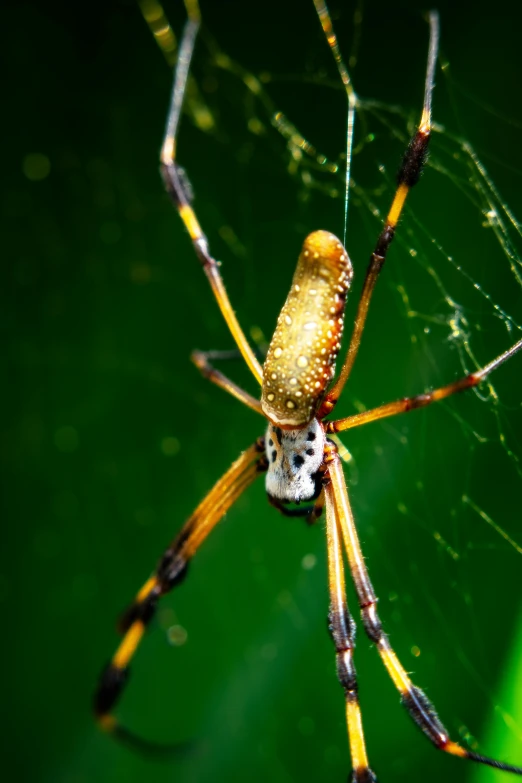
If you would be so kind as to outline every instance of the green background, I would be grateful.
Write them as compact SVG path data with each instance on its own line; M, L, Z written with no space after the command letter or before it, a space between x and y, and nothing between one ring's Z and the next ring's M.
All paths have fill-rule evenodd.
M158 762L137 757L96 731L89 702L100 669L118 644L113 624L185 518L238 453L263 432L256 416L200 377L187 358L193 348L229 348L231 343L179 220L164 193L156 166L172 75L134 3L19 3L4 11L1 47L5 62L2 221L4 355L2 469L4 507L0 575L3 627L2 768L8 779L70 783L93 781L345 781L349 766L343 704L328 634L324 522L311 529L281 517L266 503L262 482L248 490L198 555L187 582L166 600L133 665L132 682L117 712L124 722L152 739L202 738L202 754L182 762ZM522 764L521 585L521 555L461 500L466 494L520 545L521 357L516 357L493 378L500 404L470 393L431 409L350 432L344 439L355 459L348 475L358 526L386 628L402 661L436 705L453 737L480 738L480 750ZM484 223L479 199L467 197L464 170L441 134L433 140L432 162L412 200L375 295L363 347L339 410L347 416L361 400L367 407L449 381L463 372L448 329L448 295L463 306L476 359L484 363L515 341L489 304L446 259L451 255L515 321L520 321L521 295L504 253ZM304 235L319 227L342 233L342 201L305 186L289 172L286 146L237 80L211 66L203 43L196 56L195 77L216 122L215 132L204 133L185 117L178 151L194 186L197 209L242 324L271 334ZM438 71L434 119L475 145L514 214L522 215L519 14L500 2L491 7L441 2L442 50L461 93ZM202 3L206 25L223 50L249 70L280 76L266 87L276 104L329 156L342 151L345 105L311 2ZM402 138L383 133L353 161L353 178L383 211L388 205L408 119L420 111L427 43L419 4L366 3L363 8L362 38L353 78L359 94L401 106ZM380 781L501 781L509 778L436 753L404 714L374 650L360 631L356 659L369 754ZM349 324L379 223L354 195L347 246L357 273L347 317ZM353 10L348 3L332 3L344 52L351 50ZM178 625L188 631L184 646L169 645L167 629ZM177 33L185 16L178 2L165 7ZM238 363L229 372L255 394L255 385ZM247 129L253 110L267 128L260 136ZM400 286L420 317L407 317ZM434 283L429 268L442 275L444 296ZM303 568L304 555L315 555L315 568ZM230 226L239 242L224 241ZM407 251L416 246L419 264ZM449 174L435 171L441 160Z

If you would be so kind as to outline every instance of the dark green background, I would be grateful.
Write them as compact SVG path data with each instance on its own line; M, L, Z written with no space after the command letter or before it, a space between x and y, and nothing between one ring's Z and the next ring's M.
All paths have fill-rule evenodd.
M200 377L188 360L192 348L228 348L231 344L179 220L164 194L156 166L172 75L134 3L38 4L19 2L4 11L1 49L4 57L2 234L4 279L3 536L0 593L3 620L2 769L8 780L68 783L95 781L343 781L349 769L342 693L336 681L332 646L326 631L327 598L323 521L313 529L279 516L265 501L262 483L250 489L197 556L190 578L164 605L133 666L132 683L118 711L125 723L153 739L204 737L207 752L183 763L156 763L136 757L95 730L89 700L100 669L115 648L114 619L149 573L163 548L219 475L264 429L257 417ZM481 738L480 750L522 762L521 680L504 678L520 619L522 557L460 500L465 493L517 542L522 543L518 463L500 445L499 424L514 455L521 457L520 356L494 376L499 406L469 393L438 407L355 431L345 438L356 460L349 476L355 513L386 628L407 669L433 700L452 734ZM348 415L357 400L369 406L454 379L462 371L444 320L452 313L425 268L435 267L447 292L464 307L477 360L485 362L514 342L487 303L444 259L449 254L516 320L521 321L521 293L479 209L462 191L464 173L435 137L431 162L444 161L449 177L428 168L404 221L375 296L363 347L340 410ZM244 327L259 326L268 337L286 293L302 238L317 227L342 233L342 202L305 187L287 171L288 155L278 134L252 135L245 127L250 110L244 87L210 65L202 44L194 73L217 123L217 133L203 134L186 117L178 149L195 188L197 209ZM457 85L453 100L439 70L434 118L475 145L514 214L521 216L520 14L507 3L454 5L444 0L441 11L442 49ZM329 156L342 149L345 106L342 92L308 84L303 75L336 76L311 3L283 0L279 3L203 2L205 23L225 51L249 70L287 77L266 88L277 104ZM356 656L369 755L382 783L479 780L472 765L436 753L403 713L376 655L361 632ZM428 35L417 4L365 3L359 60L353 75L358 92L419 114ZM385 211L402 141L377 134L376 146L354 158L353 177ZM349 322L379 223L353 199L347 245L357 273ZM33 182L24 175L24 160L30 152L47 155L51 168L47 178ZM332 3L344 52L350 49L352 9L347 3ZM177 623L188 629L187 643L179 649L168 644L166 630ZM237 253L221 238L223 226L231 226L245 250ZM432 319L407 318L397 286L405 286L412 309ZM166 8L177 32L182 28L183 9L173 1ZM230 372L253 391L255 386L239 365ZM164 455L164 438L177 438L179 453ZM303 570L302 557L316 554L316 568ZM509 779L491 772L481 782ZM507 742L502 751L488 727ZM417 247L420 265L405 251Z

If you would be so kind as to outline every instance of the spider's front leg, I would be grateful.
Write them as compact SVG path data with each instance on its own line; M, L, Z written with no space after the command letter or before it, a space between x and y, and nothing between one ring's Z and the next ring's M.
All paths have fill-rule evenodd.
M163 746L145 741L122 727L112 713L128 679L129 664L157 607L158 600L182 582L186 574L188 564L210 532L242 493L266 467L264 443L262 438L240 456L216 484L196 509L161 558L155 572L145 583L120 621L120 631L125 635L110 662L103 671L94 698L94 712L101 728L138 749L155 751L180 749L180 745Z
M331 413L338 401L349 376L358 353L373 293L384 264L408 195L413 187L418 183L426 161L431 131L431 108L438 48L439 32L439 20L436 10L429 13L430 35L423 108L419 125L404 154L403 160L397 175L397 189L383 227L369 262L363 287L359 301L353 329L345 360L336 380L324 398L319 414L321 419ZM327 38L337 60L335 37L332 33ZM317 6L324 8L324 4L319 0L315 0Z
M178 130L191 62L201 21L201 17L197 0L192 0L186 3L189 16L184 30L175 71L169 113L161 153L161 172L166 190L178 212L188 232L196 254L208 279L215 298L233 338L250 370L258 382L262 383L263 375L262 368L239 323L230 303L217 263L210 253L208 240L200 225L192 205L192 192L187 176L176 160L176 146Z

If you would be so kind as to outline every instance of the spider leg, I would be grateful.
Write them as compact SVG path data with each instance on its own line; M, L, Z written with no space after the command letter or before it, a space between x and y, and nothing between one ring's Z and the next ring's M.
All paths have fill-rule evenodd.
M357 593L363 623L366 634L375 645L393 683L401 695L401 702L415 722L437 749L458 757L465 758L522 776L522 768L501 762L470 751L450 739L448 732L440 720L434 707L422 690L413 684L392 648L377 613L377 597L372 586L361 550L339 456L332 449L327 458L330 483L326 488L327 495L334 506L338 524L341 530L351 573Z
M369 767L362 724L361 714L358 696L358 687L353 658L356 628L355 623L349 611L346 596L344 569L340 537L334 499L331 489L327 486L326 491L328 562L330 605L329 614L329 629L336 649L337 676L345 692L346 716L350 751L353 768L351 783L377 783L377 778Z
M325 422L326 433L334 433L360 426L367 423L429 405L457 393L476 386L486 379L490 373L522 349L522 340L518 340L513 346L484 367L453 382L430 392L400 399L348 417L334 421Z
M126 683L129 672L129 664L157 607L158 600L182 582L187 572L188 564L210 532L242 493L266 467L262 438L243 453L219 480L189 518L161 558L155 572L138 592L133 602L121 618L119 628L124 636L110 662L102 672L94 698L93 708L98 722L102 729L139 749L152 751L175 750L180 746L163 746L143 740L122 727L112 713Z
M339 398L352 369L359 347L373 292L378 278L383 266L408 194L412 187L418 182L426 159L431 130L431 104L438 47L439 29L438 15L434 10L429 13L430 31L430 38L423 108L420 123L405 152L397 177L398 186L384 225L370 260L358 306L352 334L346 357L338 377L323 401L318 418L323 418L331 412Z
M201 372L203 376L219 387L223 389L256 412L264 416L260 401L255 398L232 381L212 365L209 360L211 360L231 358L231 352L225 351L207 351L205 352L196 350L191 353L191 360Z
M325 503L325 493L323 489L315 502L315 503L306 520L307 524L311 525L315 524L322 515Z
M197 35L201 22L201 17L197 0L186 0L188 17L179 50L179 54L174 77L171 101L161 153L161 173L167 192L174 204L189 234L196 254L202 265L224 319L242 355L255 378L261 385L263 375L261 366L257 359L240 326L229 300L215 259L210 254L207 238L203 232L191 204L192 196L191 189L185 173L176 160L176 142L180 118L189 72Z

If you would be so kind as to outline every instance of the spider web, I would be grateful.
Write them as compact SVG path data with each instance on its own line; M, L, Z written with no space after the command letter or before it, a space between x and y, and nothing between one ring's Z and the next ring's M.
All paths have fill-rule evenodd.
M427 691L439 707L446 689L464 701L447 700L442 711L452 732L472 747L514 761L522 738L520 699L514 697L520 643L514 633L521 603L516 579L521 567L522 547L517 509L521 476L519 362L518 356L477 391L425 412L424 419L397 418L343 438L352 453L347 475L369 563L381 597L381 613L408 669L425 656L434 676ZM488 134L510 139L518 129L517 121L482 102L455 77L445 49L446 22L442 8L442 48L437 79L433 135L428 166L421 184L411 195L372 306L361 352L339 409L341 415L439 385L481 366L521 338L522 229L511 205L517 206L520 174L509 150L489 143ZM225 254L243 264L243 293L254 316L250 335L261 347L270 335L270 318L261 318L254 304L260 268L270 276L276 309L292 270L279 271L282 246L280 217L259 207L257 188L280 206L275 189L291 192L297 206L288 208L284 230L297 252L303 234L321 225L341 234L345 163L342 139L344 95L312 13L302 14L293 28L291 43L284 22L270 26L276 57L261 57L250 34L248 53L217 19L208 19L185 109L195 128L229 150L228 164L240 169L241 198L249 204L238 211L236 203L214 209ZM347 244L359 281L391 200L397 162L413 131L420 112L427 32L420 18L400 18L387 51L390 72L385 80L364 48L394 22L384 14L378 25L363 15L361 5L354 14L332 7L358 95L368 90L401 99L409 82L404 105L359 97L350 190ZM390 760L387 780L400 779L406 765L425 763L414 747ZM298 586L278 596L294 626L308 626L299 606ZM412 24L415 38L407 63L396 47L404 24ZM459 780L493 781L504 777L490 770L459 769ZM276 242L278 262L269 265L263 252L263 230ZM273 769L286 780L277 752L267 740L258 753L272 759ZM298 728L302 736L317 734L315 719L304 713ZM509 605L503 619L490 625L483 617L497 610L499 600ZM337 766L343 753L331 742L324 751L327 762ZM160 41L168 60L174 60L175 40L167 36ZM276 658L278 644L261 644L260 659ZM316 564L317 549L302 558L305 571ZM145 17L159 6L143 2ZM385 557L393 541L396 560ZM426 629L420 632L419 617L425 614ZM269 181L268 188L258 184L263 174ZM273 321L277 311L265 302ZM240 690L243 674L233 680ZM264 556L254 549L253 560Z
M328 603L324 519L313 528L282 518L267 504L262 481L245 493L198 554L186 583L159 605L158 620L141 647L118 715L132 728L153 739L203 738L201 752L183 763L158 765L123 751L95 732L86 713L97 673L111 652L113 620L149 573L166 543L229 464L264 430L259 418L201 378L187 360L191 350L232 348L189 243L157 176L157 156L170 86L172 65L185 16L181 1L159 4L144 0L140 14L133 2L89 6L80 25L67 4L9 8L3 52L24 83L6 83L14 121L6 179L4 243L12 287L5 286L9 336L5 465L7 510L6 540L0 583L13 653L4 670L24 673L6 682L5 746L13 752L14 777L55 781L244 781L345 780L349 766L343 705L325 620ZM344 471L385 630L408 671L433 702L454 738L507 761L522 763L520 598L522 457L521 356L514 357L478 389L425 409L348 432L342 439L352 456ZM522 324L520 207L520 72L517 10L466 8L439 2L442 38L434 105L435 124L428 167L410 197L375 293L358 358L338 409L341 416L446 383L499 355L519 338ZM346 99L311 2L253 3L201 0L204 24L195 54L178 148L195 193L195 205L241 323L261 349L271 335L304 236L317 228L343 233ZM332 2L330 10L360 103L355 128L346 244L356 272L345 321L349 331L369 256L392 198L396 168L420 113L428 39L419 3ZM356 654L364 726L372 765L381 781L506 781L508 777L435 753L406 716L379 660L360 629ZM252 380L239 362L223 369L254 394ZM358 620L353 590L348 586L350 607ZM163 57L141 16L156 33Z
M269 508L261 481L245 493L198 554L186 583L159 605L158 620L139 650L118 715L135 730L154 739L202 738L200 753L183 763L159 764L130 755L96 732L88 713L97 674L117 643L113 620L145 579L168 541L240 451L262 433L260 419L199 376L188 360L190 350L232 348L184 230L163 191L156 164L172 75L142 18L146 15L171 66L186 14L179 0L161 5L119 1L85 6L80 20L67 3L8 5L1 48L7 63L3 210L5 367L2 461L4 520L0 589L6 635L4 701L4 767L11 778L57 781L302 781L346 779L349 765L343 705L326 624L328 597L323 519L311 530ZM345 470L364 553L378 595L382 622L405 666L434 703L452 735L482 752L521 764L520 628L521 360L518 355L492 375L489 384L433 407L351 431L342 438L352 457ZM446 383L501 353L519 338L521 323L521 201L519 8L457 4L439 1L442 46L434 98L434 130L427 170L410 197L376 291L359 355L339 407L339 416ZM193 185L196 206L240 321L261 349L272 333L304 236L317 228L343 233L346 99L311 2L295 0L267 3L200 0L205 24L197 46L179 141L179 158ZM332 1L330 10L360 103L356 122L346 244L356 271L346 319L353 318L368 259L392 197L396 168L420 113L428 37L418 1L396 3ZM507 781L508 777L435 753L411 723L361 628L356 655L364 726L372 765L382 782ZM253 393L258 391L240 362L223 369ZM348 588L350 606L358 620L353 589Z

